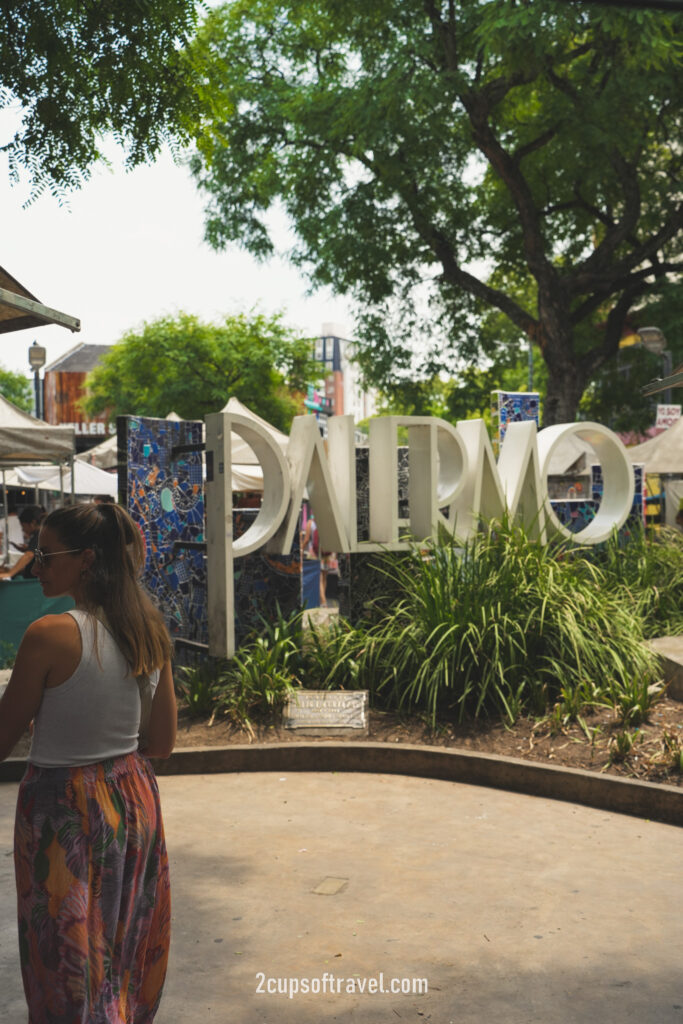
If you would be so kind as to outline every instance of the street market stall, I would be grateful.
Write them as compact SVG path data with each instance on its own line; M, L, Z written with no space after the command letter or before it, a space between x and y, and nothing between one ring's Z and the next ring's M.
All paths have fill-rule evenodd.
M663 520L667 525L673 527L683 494L683 418L676 421L673 425L642 444L627 449L627 455L632 462L643 464L646 475L659 477L665 497L665 508Z

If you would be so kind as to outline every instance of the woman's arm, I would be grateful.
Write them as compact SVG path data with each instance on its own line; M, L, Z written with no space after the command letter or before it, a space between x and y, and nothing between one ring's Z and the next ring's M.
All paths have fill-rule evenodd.
M27 566L32 563L35 554L31 551L26 551L11 569L0 572L0 578L10 579L17 575Z
M171 666L170 662L166 662L162 668L152 704L149 725L147 731L147 745L141 752L148 756L164 758L169 757L175 744L177 724L177 710Z
M37 712L42 700L45 682L53 657L53 626L42 619L33 623L27 628L18 650L13 671L6 690L0 701L0 761L4 760L12 751Z

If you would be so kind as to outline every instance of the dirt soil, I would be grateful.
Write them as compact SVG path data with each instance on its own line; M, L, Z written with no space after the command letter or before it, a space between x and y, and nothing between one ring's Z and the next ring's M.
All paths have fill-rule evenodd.
M610 709L599 709L583 718L584 726L575 722L553 730L549 722L522 718L512 727L488 721L477 721L464 724L442 723L434 732L423 719L406 717L395 713L370 710L369 716L369 735L360 739L369 742L416 744L455 748L604 773L677 786L683 786L681 749L683 745L683 703L664 697L654 706L649 719L638 728L627 729L633 743L628 751L620 751L618 736L626 731ZM217 717L214 721L193 719L181 709L176 748L256 743L325 742L308 736L303 737L282 726L278 717L253 722L251 731L237 726L226 718ZM357 737L333 737L337 742L358 741Z
M548 722L522 718L513 726L482 720L463 724L441 723L434 732L423 719L375 710L369 711L369 734L360 741L427 745L462 749L615 775L683 787L683 703L663 697L654 707L648 720L639 727L627 730L633 740L629 750L621 754L616 743L624 728L610 709L599 709L583 718L585 727L575 722L554 730ZM278 716L252 722L252 730L237 726L224 716L214 720L193 718L180 708L176 749L250 743L323 742L312 737L303 737L282 726ZM12 752L13 757L26 757L30 741L27 733ZM359 741L357 737L333 737L338 742Z

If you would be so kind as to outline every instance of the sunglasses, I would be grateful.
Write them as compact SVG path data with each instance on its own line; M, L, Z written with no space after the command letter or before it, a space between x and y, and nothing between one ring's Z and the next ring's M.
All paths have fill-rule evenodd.
M46 559L58 555L69 553L77 553L83 551L83 548L74 549L70 549L46 553L41 550L40 548L36 547L34 553L35 562L38 568L42 568L45 565Z

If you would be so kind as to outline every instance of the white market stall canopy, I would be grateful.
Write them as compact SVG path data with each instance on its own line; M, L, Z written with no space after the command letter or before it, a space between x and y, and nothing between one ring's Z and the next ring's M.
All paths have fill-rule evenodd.
M76 463L87 463L102 470L109 469L116 469L118 462L118 446L116 433L101 443L78 454L75 458Z
M19 486L36 487L40 490L53 491L62 491L79 495L92 495L107 494L115 498L118 493L117 475L108 473L94 466L74 460L74 485L72 490L71 469L62 469L62 473L54 466L20 466L6 473L6 486Z
M65 327L73 332L80 331L80 320L76 318L44 305L2 267L0 267L0 333L5 333L38 327L43 325L54 324Z
M60 461L68 459L75 453L75 431L73 427L50 425L27 414L0 395L0 466L10 467L31 462Z
M570 435L559 442L553 449L548 470L549 475L556 476L585 474L589 474L591 464L600 461L591 445L574 435Z
M274 427L249 409L233 396L227 403L221 411L243 416L258 424L270 434L285 454L289 443L289 437ZM231 448L233 468L247 465L257 467L259 466L259 461L252 449L237 433L231 432Z
M263 473L257 457L253 450L239 434L231 431L232 483L232 492L256 492L263 491ZM240 415L258 424L271 435L286 456L289 437L250 410L233 396L228 402L222 411Z
M643 464L645 472L649 474L669 474L678 475L683 474L683 417L670 427L642 444L626 449L630 461Z

